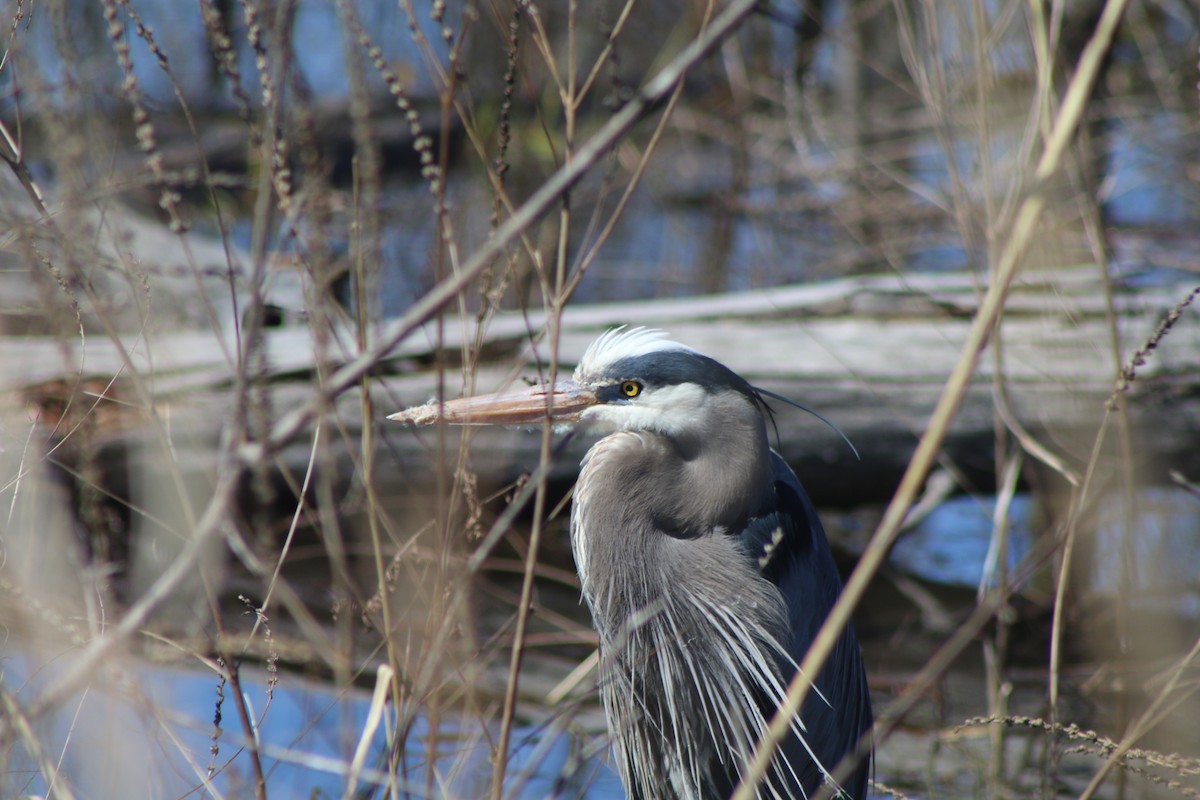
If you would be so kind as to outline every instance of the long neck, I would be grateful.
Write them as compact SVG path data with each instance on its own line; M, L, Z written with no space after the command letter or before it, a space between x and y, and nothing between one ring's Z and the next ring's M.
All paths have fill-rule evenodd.
M703 435L671 436L649 431L622 431L603 438L587 455L576 491L572 517L573 549L589 600L616 587L643 594L636 583L664 578L664 539L694 539L742 531L750 517L762 513L774 494L764 422L756 409L742 397L715 397L704 409L721 424L697 424ZM644 595L648 600L655 592L652 585L646 585Z
M656 466L660 472L647 481L656 488L655 505L682 528L678 534L690 538L707 535L719 527L728 532L741 532L750 516L760 513L773 494L769 450L764 422L758 410L741 395L716 395L703 409L709 419L698 421L695 433L663 439L664 448Z
M671 785L679 797L711 796L708 787L720 785L721 771L750 759L755 739L767 723L758 697L782 697L784 682L777 668L788 637L787 608L776 587L763 577L737 536L751 517L764 512L774 493L766 434L760 415L744 398L713 398L717 427L692 418L704 436L682 437L647 431L622 431L601 439L588 454L576 491L572 517L572 539L583 589L600 638L603 677L601 691L623 781L632 796L663 796L663 785ZM725 722L711 725L714 712Z

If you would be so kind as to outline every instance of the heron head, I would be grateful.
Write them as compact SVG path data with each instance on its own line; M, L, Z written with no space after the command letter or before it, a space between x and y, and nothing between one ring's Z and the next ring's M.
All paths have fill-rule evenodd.
M456 425L530 425L549 419L555 423L579 423L603 432L618 430L647 430L674 437L711 435L734 408L757 415L762 399L750 384L724 365L668 338L663 331L640 328L616 328L601 335L587 348L572 377L552 384L462 399L412 408L388 418L428 425L440 419Z

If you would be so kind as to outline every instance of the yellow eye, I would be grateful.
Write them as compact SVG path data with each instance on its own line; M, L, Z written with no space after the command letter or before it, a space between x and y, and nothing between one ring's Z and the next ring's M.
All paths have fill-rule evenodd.
M630 380L621 382L620 387L620 392L626 397L630 398L637 397L641 392L643 388L642 384L636 381Z

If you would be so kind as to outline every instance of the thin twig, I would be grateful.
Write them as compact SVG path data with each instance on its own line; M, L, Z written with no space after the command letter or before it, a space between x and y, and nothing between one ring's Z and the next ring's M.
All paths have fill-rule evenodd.
M397 346L471 284L512 241L536 221L599 162L644 117L666 99L689 70L736 30L755 9L758 0L736 0L647 84L586 142L576 152L572 160L561 167L464 262L460 270L435 286L411 307L404 316L384 327L373 345L365 352L333 373L304 405L282 416L274 426L268 442L244 445L239 451L239 458L246 464L254 463L262 457L264 449L273 450L288 442L336 397L353 387Z
M781 705L732 799L749 800L771 764L776 747L789 733L794 718L812 686L805 676L818 675L872 578L882 564L913 500L938 453L977 366L977 362L1002 310L1007 293L1047 200L1043 185L1059 166L1067 146L1083 115L1086 100L1098 72L1101 56L1107 49L1128 0L1110 0L1084 53L1034 175L1038 188L1022 202L1016 215L1013 231L993 273L993 278L974 318L959 359L937 403L929 427L921 439L881 523L789 685L786 703Z
M1111 771L1140 738L1148 732L1159 720L1159 713L1181 681L1192 663L1200 654L1200 639L1197 640L1190 651L1177 665L1166 684L1146 709L1133 724L1120 743L1093 777L1078 800L1090 800L1105 780ZM1194 683L1187 691L1194 692L1199 688Z
M49 789L50 795L65 800L75 800L68 780L42 750L38 736L34 731L30 720L39 718L40 714L23 710L15 698L0 683L0 708L4 721L16 731L29 754L37 764L39 770Z

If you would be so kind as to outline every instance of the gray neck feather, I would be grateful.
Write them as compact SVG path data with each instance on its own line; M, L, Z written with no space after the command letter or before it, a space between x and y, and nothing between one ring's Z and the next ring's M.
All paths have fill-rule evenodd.
M715 764L737 771L747 760L766 723L753 697L782 697L778 661L788 643L787 611L778 589L761 576L737 537L751 516L764 512L773 496L769 449L762 416L741 394L712 395L709 417L722 423L696 425L704 434L683 438L647 431L618 432L599 441L585 458L572 513L572 543L583 586L600 637L603 660L601 692L623 778L650 797L666 774L676 797L700 797L713 784Z

